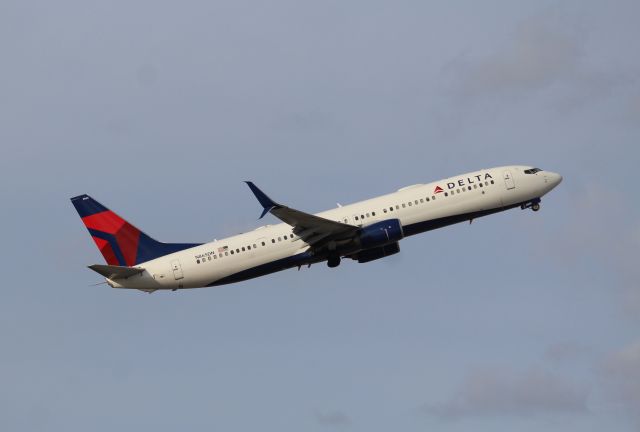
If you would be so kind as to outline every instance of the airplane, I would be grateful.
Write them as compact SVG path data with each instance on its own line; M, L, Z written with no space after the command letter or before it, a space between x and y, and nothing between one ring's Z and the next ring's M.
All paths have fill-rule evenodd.
M252 231L207 243L162 243L152 238L86 194L70 198L107 264L95 264L88 267L105 278L108 285L114 288L136 289L150 293L159 290L174 290L218 286L247 280L287 269L306 266L326 261L329 268L338 267L344 257L365 263L399 253L399 240L421 233L515 208L539 210L542 197L562 182L562 175L529 166L504 166L467 173L427 184L417 184L401 188L395 192L315 214L306 213L276 202L250 181L246 182L262 207L261 219L268 213L281 220L279 224L262 226Z

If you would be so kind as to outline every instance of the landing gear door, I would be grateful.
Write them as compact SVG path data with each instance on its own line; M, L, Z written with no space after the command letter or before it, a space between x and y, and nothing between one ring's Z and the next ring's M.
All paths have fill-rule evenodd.
M504 182L505 180L505 185L507 190L510 190L515 188L515 182L512 175L511 171L507 170L503 173Z
M179 260L177 259L176 259L171 261L171 265L175 280L179 280L183 278L183 271Z

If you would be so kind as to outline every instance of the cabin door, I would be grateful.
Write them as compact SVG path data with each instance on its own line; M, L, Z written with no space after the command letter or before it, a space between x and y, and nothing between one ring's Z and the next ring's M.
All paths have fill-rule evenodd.
M515 188L515 184L511 171L507 170L505 170L503 176L505 182L506 190L510 190Z

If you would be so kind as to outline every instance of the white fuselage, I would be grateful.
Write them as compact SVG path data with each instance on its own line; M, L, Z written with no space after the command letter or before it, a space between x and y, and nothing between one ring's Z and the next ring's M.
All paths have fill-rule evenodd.
M505 166L468 173L427 184L419 184L403 188L396 192L321 212L316 216L356 226L365 226L388 219L398 219L401 223L406 236L535 202L561 182L562 176L551 172L541 171L526 175L527 166ZM141 274L117 281L107 280L112 287L141 289L145 290L195 288L225 284L247 279L289 268L326 260L309 253L309 245L293 234L291 226L284 223L260 227L256 230L201 245L136 265L146 270Z

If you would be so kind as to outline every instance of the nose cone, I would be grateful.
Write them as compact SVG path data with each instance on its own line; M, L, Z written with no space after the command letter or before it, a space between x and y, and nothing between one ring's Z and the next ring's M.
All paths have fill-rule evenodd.
M551 189L554 188L562 182L563 178L560 174L552 172L546 172L545 179L546 181L549 185Z

